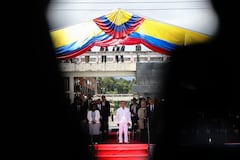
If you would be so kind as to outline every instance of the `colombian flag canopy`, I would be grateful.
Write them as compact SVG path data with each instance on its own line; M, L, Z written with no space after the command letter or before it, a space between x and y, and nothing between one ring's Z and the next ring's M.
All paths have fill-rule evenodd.
M131 45L142 44L153 51L157 52L161 54L168 54L179 46L184 46L195 43L199 43L207 41L210 37L206 35L202 34L169 24L163 23L135 15L121 9L117 9L104 15L89 21L85 22L79 24L56 30L50 32L51 37L55 48L57 59L66 59L75 57L89 51L92 47L97 46Z

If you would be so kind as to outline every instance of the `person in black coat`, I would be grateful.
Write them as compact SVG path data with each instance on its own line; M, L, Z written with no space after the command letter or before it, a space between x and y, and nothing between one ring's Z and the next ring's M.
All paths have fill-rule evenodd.
M101 117L101 125L102 137L102 141L105 142L107 138L109 130L109 124L110 108L110 102L107 100L105 95L102 95L101 106L101 111L100 109Z

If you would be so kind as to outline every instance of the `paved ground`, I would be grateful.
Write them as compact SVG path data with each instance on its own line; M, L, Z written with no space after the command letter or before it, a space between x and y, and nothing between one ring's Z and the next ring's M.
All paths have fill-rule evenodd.
M117 128L117 125L115 120L115 116L114 114L113 120L112 122L112 117L110 115L109 120L109 130Z

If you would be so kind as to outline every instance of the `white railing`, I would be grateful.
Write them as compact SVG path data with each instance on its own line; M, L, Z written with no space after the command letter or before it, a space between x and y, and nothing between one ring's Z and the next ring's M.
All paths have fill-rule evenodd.
M103 95L106 97L131 97L135 94L95 94L96 97L101 97Z
M93 100L94 98L95 100L99 98L101 99L102 95L104 95L105 96L107 100L114 100L112 101L116 100L114 101L125 100L130 101L134 96L134 94L133 94L97 94L93 96Z
M163 62L167 61L169 56L163 55L155 52L149 51L133 52L135 51L116 52L108 51L106 52L101 51L97 52L87 52L81 55L71 59L65 60L60 60L60 63L71 63L78 64L85 63L83 64L90 63L95 63L99 64L104 63L127 63L146 62ZM106 60L105 60L103 56L106 56ZM117 61L116 56L118 56L118 60Z

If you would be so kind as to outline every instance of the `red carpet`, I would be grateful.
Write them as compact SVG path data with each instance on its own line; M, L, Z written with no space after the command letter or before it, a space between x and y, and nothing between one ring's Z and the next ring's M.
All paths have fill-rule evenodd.
M129 160L147 160L148 158L148 148L147 144L95 144L94 147L94 151L95 159L98 160L120 160L124 159Z
M130 135L130 143L128 144L118 144L118 142L116 132L111 132L108 134L108 138L105 144L94 144L94 156L95 160L124 160L122 159L131 160L148 160L148 144L143 144L138 141L132 139L132 135Z

